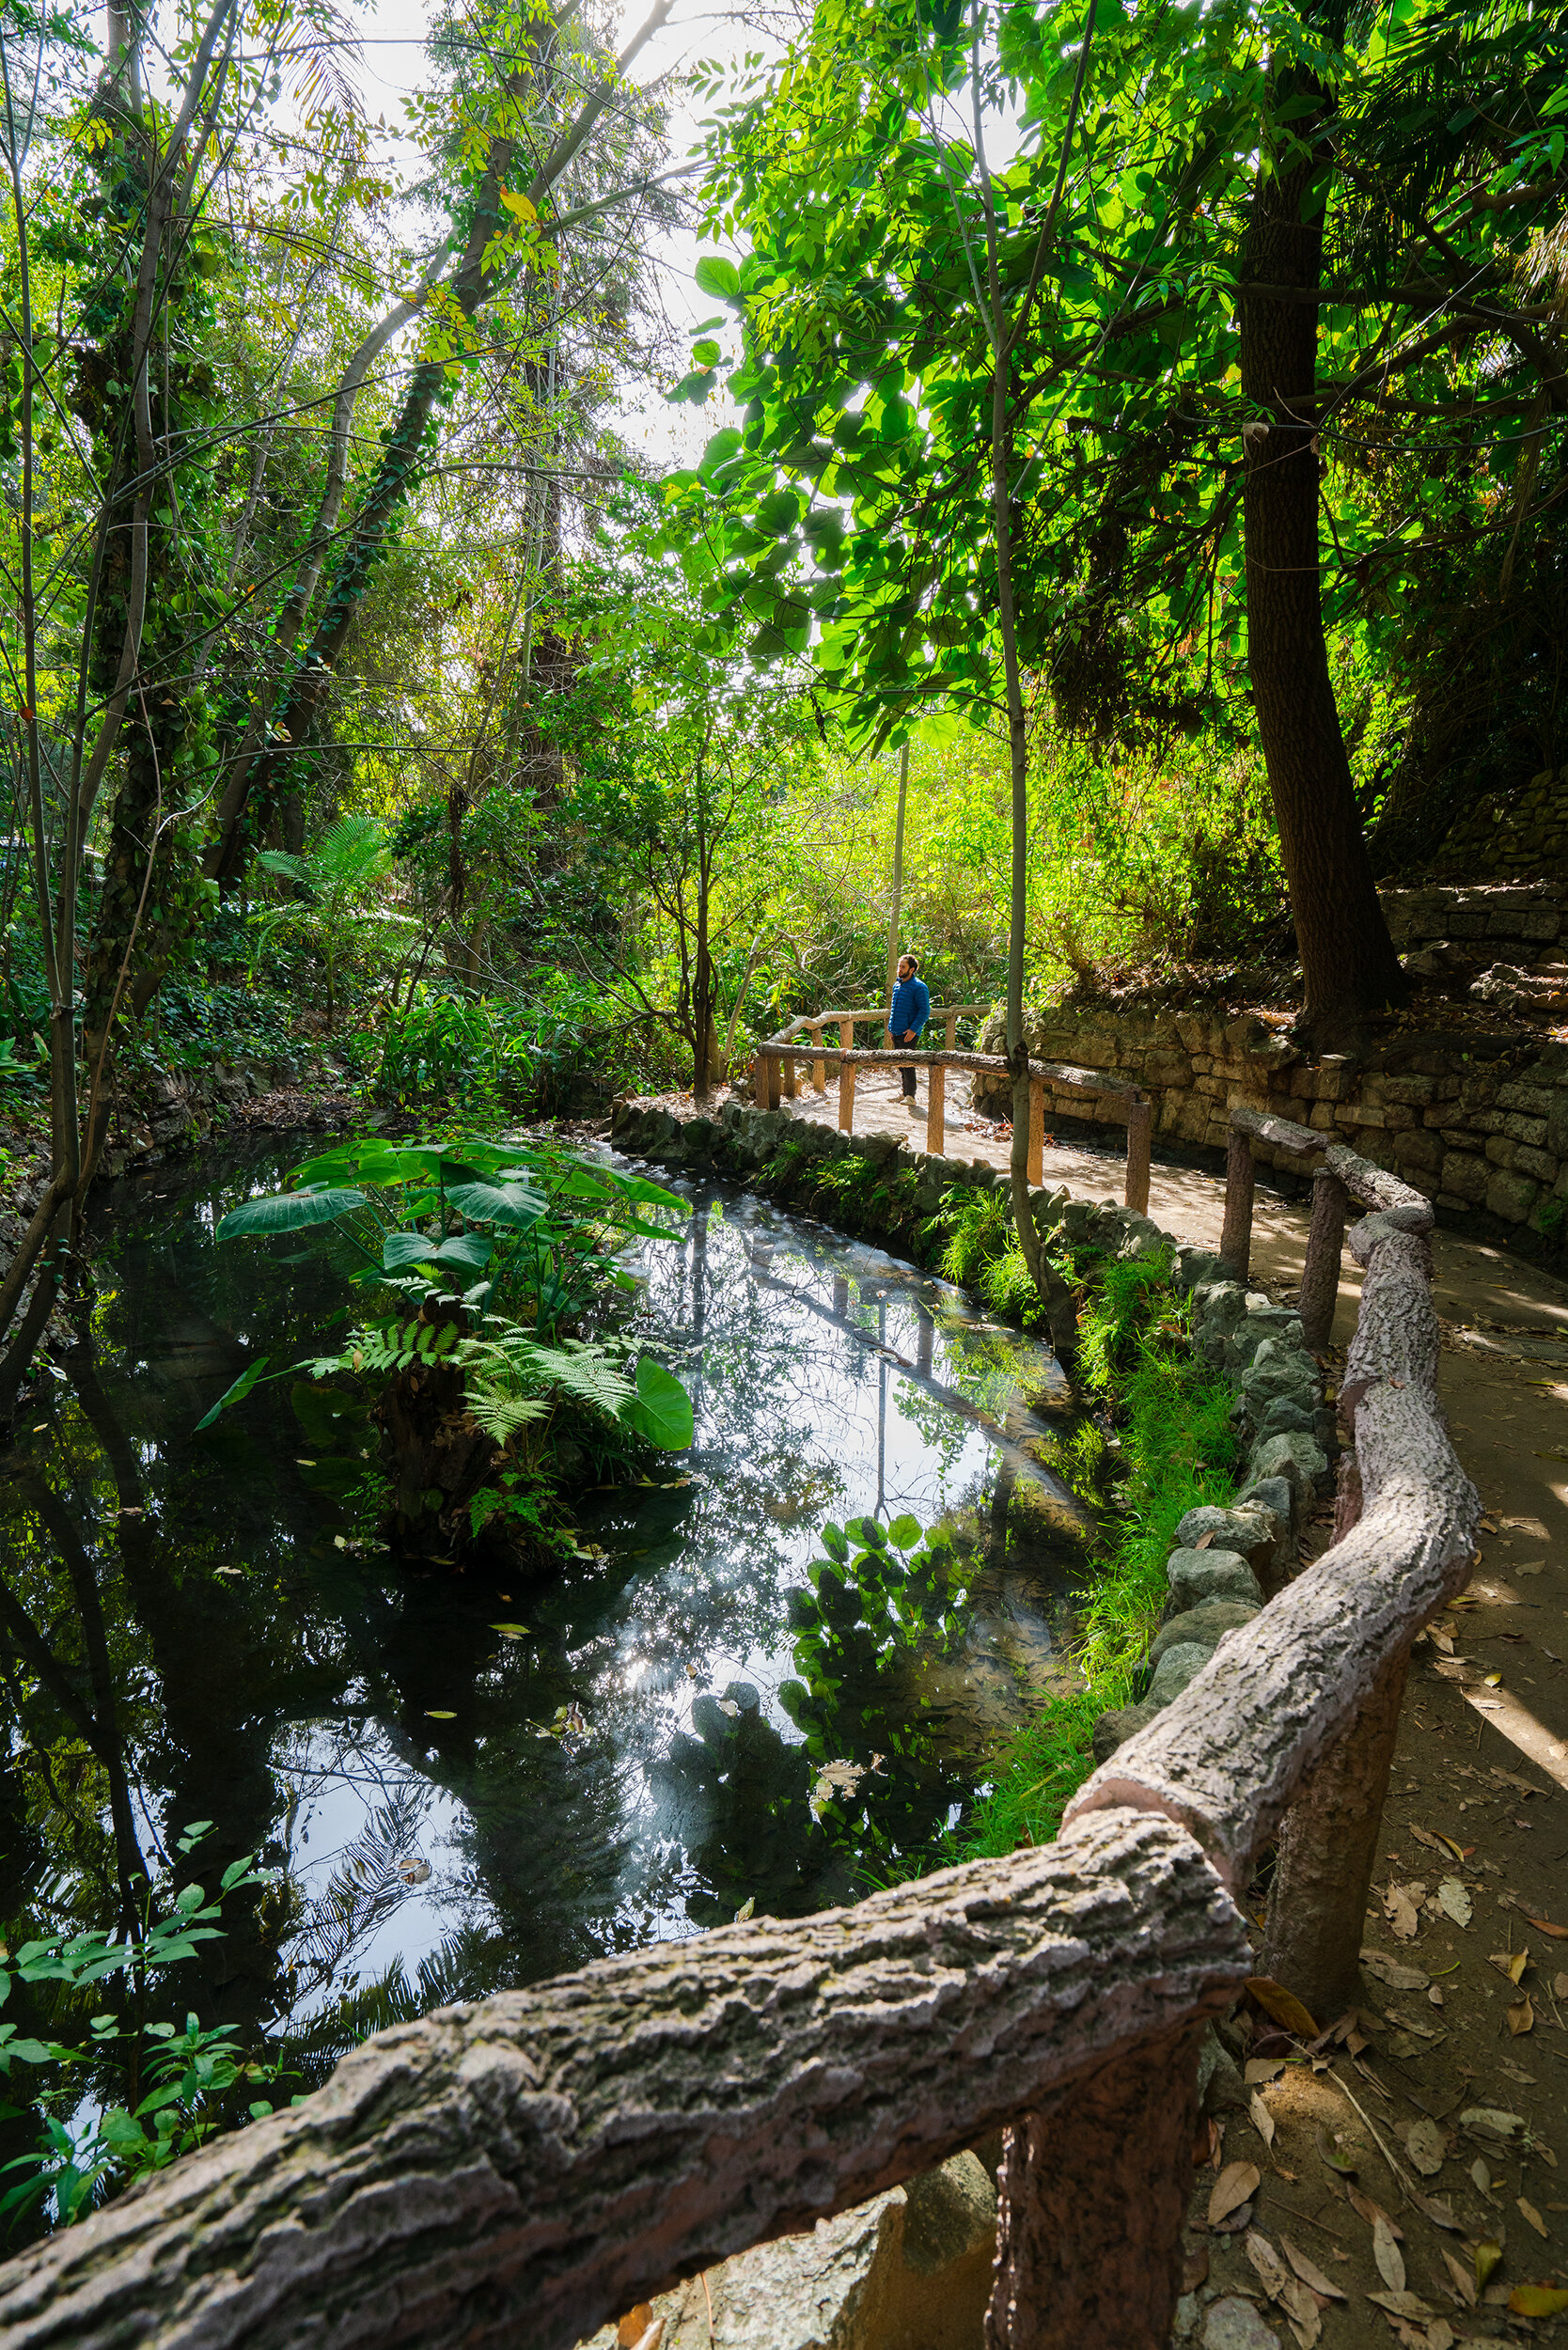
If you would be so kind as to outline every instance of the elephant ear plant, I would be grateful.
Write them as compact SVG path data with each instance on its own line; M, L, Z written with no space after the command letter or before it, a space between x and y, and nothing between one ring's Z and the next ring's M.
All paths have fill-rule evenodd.
M198 1423L204 1429L265 1379L304 1371L312 1382L350 1378L367 1392L379 1436L383 1533L400 1550L450 1561L478 1546L497 1555L571 1553L570 1492L613 1472L646 1473L656 1454L685 1449L694 1435L691 1401L676 1377L613 1330L584 1337L583 1324L606 1292L635 1287L619 1254L635 1237L668 1238L685 1204L663 1188L543 1142L505 1145L464 1139L398 1144L371 1137L341 1145L292 1170L281 1193L246 1201L218 1224L218 1240L317 1234L324 1241L347 1240L359 1261L350 1278L372 1292L380 1310L353 1328L342 1351L274 1371L259 1356ZM297 1386L294 1404L307 1427L333 1416L321 1398Z

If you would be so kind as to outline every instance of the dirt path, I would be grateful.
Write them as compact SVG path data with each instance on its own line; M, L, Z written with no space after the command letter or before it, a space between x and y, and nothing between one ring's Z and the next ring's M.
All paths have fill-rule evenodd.
M1416 1649L1367 1929L1366 2003L1338 2046L1309 2065L1294 2060L1261 2013L1243 2018L1231 2043L1249 2077L1224 2076L1195 2201L1189 2268L1195 2290L1180 2311L1177 2339L1211 2350L1253 2350L1320 2340L1329 2350L1392 2342L1438 2350L1470 2340L1568 2340L1568 2318L1531 2318L1508 2308L1522 2286L1568 2287L1568 1289L1505 1254L1437 1234L1435 1298L1444 1327L1439 1386L1456 1447L1486 1509L1480 1561L1466 1595ZM1213 1175L1154 1163L1149 1214L1178 1239L1217 1244L1224 1186ZM1259 1192L1253 1278L1280 1293L1300 1280L1308 1211ZM1121 1155L1115 1136L1105 1152L1076 1143L1046 1149L1044 1177L1081 1197L1121 1198ZM866 1072L856 1089L855 1131L897 1131L923 1148L924 1121L908 1118L893 1084ZM948 1126L948 1154L1007 1163L1006 1133L956 1110ZM1257 2167L1258 2187L1228 2222L1209 2226L1210 2197L1238 2162ZM1347 1256L1334 1338L1341 1345L1355 1325L1357 1276ZM836 1089L785 1104L796 1114L837 1121ZM1338 2296L1300 2290L1287 2244Z

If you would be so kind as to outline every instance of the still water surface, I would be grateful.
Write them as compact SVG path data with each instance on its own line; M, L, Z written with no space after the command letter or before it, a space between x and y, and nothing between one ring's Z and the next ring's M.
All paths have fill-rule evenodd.
M642 1245L633 1325L693 1392L698 1437L674 1486L600 1492L586 1508L572 1570L537 1579L408 1569L361 1534L291 1408L289 1381L268 1386L202 1436L195 1424L258 1351L277 1367L330 1346L329 1317L347 1317L346 1260L279 1243L215 1245L216 1220L302 1156L298 1143L121 1182L101 1210L96 1340L59 1372L11 1456L0 1503L9 1746L0 1915L112 1924L115 1866L108 1788L149 1860L166 1856L186 1822L214 1821L203 1873L249 1850L282 1872L277 1890L190 1965L181 1994L204 2018L272 2029L325 2013L391 1971L414 2007L545 1977L607 1951L705 1929L742 1906L789 1916L853 1896L956 1823L999 1738L1053 1685L1052 1614L1079 1552L1084 1512L1038 1458L1069 1410L1065 1384L1048 1353L986 1320L951 1286L721 1184L687 1190L691 1216L679 1238ZM813 1809L818 1768L778 1692L797 1670L788 1612L826 1519L905 1513L959 1527L980 1558L962 1645L839 1696L838 1754L863 1774L828 1814Z

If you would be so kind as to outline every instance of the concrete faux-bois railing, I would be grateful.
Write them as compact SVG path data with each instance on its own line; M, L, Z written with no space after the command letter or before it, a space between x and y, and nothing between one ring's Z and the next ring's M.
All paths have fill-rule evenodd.
M803 1015L757 1047L757 1093L760 1105L776 1109L784 1099L798 1099L799 1067L808 1063L813 1090L824 1093L828 1070L839 1073L839 1129L853 1135L856 1073L861 1068L924 1068L928 1074L927 1152L939 1158L945 1152L946 1077L949 1069L1007 1074L1008 1064L1002 1057L957 1049L958 1020L984 1014L991 1007L969 1004L932 1008L928 1025L944 1023L945 1047L855 1048L854 1028L862 1023L886 1033L886 1007L871 1007ZM1045 1086L1095 1099L1100 1116L1126 1119L1127 1154L1124 1204L1143 1214L1148 1208L1153 1106L1145 1091L1124 1080L1063 1063L1031 1061L1027 1181L1037 1186L1043 1179ZM833 1026L839 1030L837 1048L824 1044L824 1031Z
M1196 2056L1204 2020L1266 1970L1326 2019L1349 2005L1405 1665L1414 1636L1466 1580L1479 1511L1438 1413L1427 1200L1351 1152L1331 1150L1328 1183L1371 1211L1347 1236L1364 1274L1359 1316L1340 1393L1349 1435L1334 1545L1219 1647L1194 1681L1081 1788L1055 1844L945 1872L801 1921L757 1920L599 1962L532 1988L447 2009L368 2041L306 2104L222 2140L0 2269L0 2338L9 2350L152 2343L172 2350L303 2350L303 2345L561 2350L655 2292L748 2247L871 2197L1005 2125L996 2278L987 2333L996 2350L1165 2350L1177 2296L1197 2111ZM1250 1114L1237 1111L1229 1257L1244 1278L1250 1204ZM1264 1845L1278 1841L1262 1960L1238 1906ZM1326 1184L1314 1210L1318 1276L1338 1253ZM1270 1120L1263 1138L1307 1157L1322 1138Z

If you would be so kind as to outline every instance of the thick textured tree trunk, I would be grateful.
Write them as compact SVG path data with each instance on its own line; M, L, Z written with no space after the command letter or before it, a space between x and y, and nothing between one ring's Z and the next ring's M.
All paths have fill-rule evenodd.
M1359 1018L1403 997L1405 983L1376 894L1331 682L1322 613L1318 524L1319 459L1315 432L1316 290L1321 280L1324 211L1322 178L1332 166L1326 143L1308 158L1277 172L1278 154L1265 156L1257 185L1242 273L1249 283L1303 290L1297 298L1251 295L1240 304L1240 359L1244 396L1262 416L1246 428L1245 533L1250 673L1258 727L1278 827L1303 972L1303 1026L1321 1047L1353 1031ZM1301 78L1292 93L1325 102L1320 86ZM1296 120L1295 134L1310 139L1311 123Z

